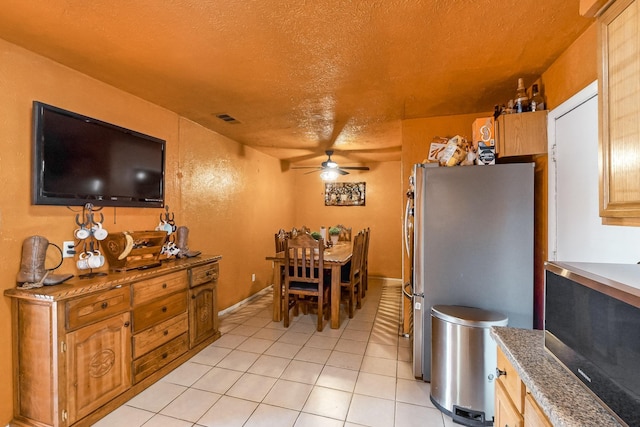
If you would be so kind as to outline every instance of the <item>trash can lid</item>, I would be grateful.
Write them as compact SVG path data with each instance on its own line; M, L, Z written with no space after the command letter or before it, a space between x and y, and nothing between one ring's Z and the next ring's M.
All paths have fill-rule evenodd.
M464 306L442 305L436 305L431 308L431 312L432 316L451 323L467 326L478 327L506 326L508 322L508 317L500 313L473 307Z

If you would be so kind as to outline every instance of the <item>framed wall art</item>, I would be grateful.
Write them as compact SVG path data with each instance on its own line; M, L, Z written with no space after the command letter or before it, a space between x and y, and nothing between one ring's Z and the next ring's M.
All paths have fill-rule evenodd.
M325 206L365 206L365 195L366 183L364 182L345 183L327 182L325 185Z

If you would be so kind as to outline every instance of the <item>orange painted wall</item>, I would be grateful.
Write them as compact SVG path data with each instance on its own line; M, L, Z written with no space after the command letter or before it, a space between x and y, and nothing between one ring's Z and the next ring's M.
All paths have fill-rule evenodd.
M182 142L180 152L182 200L182 209L185 221L190 227L190 247L205 250L209 253L222 254L218 287L219 308L226 308L244 299L271 284L271 263L265 260L265 256L274 252L273 234L284 223L294 223L294 212L292 199L288 196L294 191L294 176L292 172L281 173L279 161L210 131L185 119L180 120L180 138ZM251 281L251 273L256 273L256 282Z
M401 237L401 224L403 213L401 206L404 192L400 180L400 162L369 163L371 170L366 172L353 171L347 176L340 177L336 182L366 182L366 206L347 207L346 206L324 206L324 184L318 174L306 174L296 170L295 197L295 223L281 222L281 228L290 229L294 226L300 227L305 224L313 231L319 231L321 225L327 227L341 223L355 232L369 226L371 230L371 238L369 250L369 275L392 278L400 278L402 258Z
M597 24L594 23L544 72L541 79L549 109L555 108L575 94L597 79Z

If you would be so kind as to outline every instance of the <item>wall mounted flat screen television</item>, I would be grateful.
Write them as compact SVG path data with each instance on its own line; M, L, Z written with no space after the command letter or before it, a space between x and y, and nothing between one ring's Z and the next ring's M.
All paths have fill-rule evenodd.
M32 180L32 203L38 205L80 206L90 203L96 206L139 207L164 207L165 140L160 139L36 101L33 104L33 157Z

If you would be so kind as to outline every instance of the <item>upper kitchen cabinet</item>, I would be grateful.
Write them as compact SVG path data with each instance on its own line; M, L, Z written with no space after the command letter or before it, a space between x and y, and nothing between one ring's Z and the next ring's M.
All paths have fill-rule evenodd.
M506 114L500 115L496 121L496 131L497 139L496 144L498 157L504 157L543 154L547 152L547 111L538 111L515 114Z
M640 30L639 0L616 0L598 17L599 29L599 93L600 165L600 214L605 224L640 225Z

